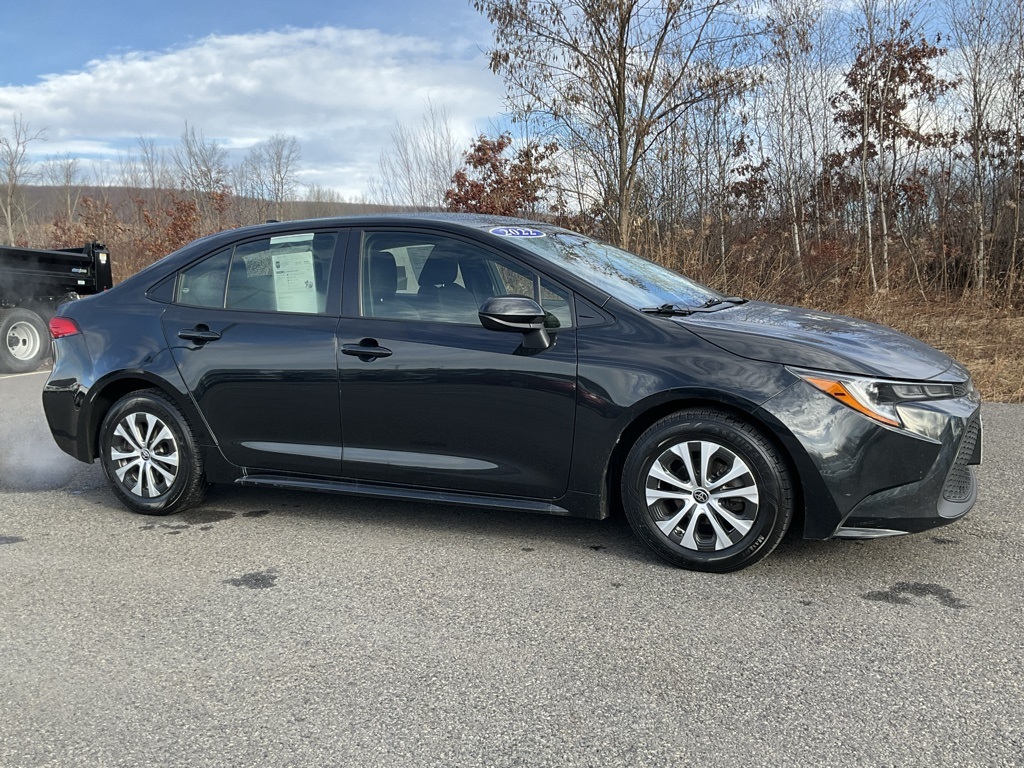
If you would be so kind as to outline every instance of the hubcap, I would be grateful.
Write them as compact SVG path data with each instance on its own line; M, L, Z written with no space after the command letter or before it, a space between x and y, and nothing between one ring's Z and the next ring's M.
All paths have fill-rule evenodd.
M660 531L673 543L687 549L698 551L715 551L727 548L740 542L752 528L759 506L759 492L755 478L748 465L733 451L712 441L696 440L674 444L662 452L653 463L646 479L646 499L649 513Z
M23 322L17 322L12 325L8 332L7 345L10 352L17 360L31 360L37 356L41 348L41 338L39 332L31 323Z
M125 416L114 429L110 450L111 463L118 481L126 491L140 498L157 498L169 490L177 475L179 462L179 448L172 432L161 419L151 413L137 412Z

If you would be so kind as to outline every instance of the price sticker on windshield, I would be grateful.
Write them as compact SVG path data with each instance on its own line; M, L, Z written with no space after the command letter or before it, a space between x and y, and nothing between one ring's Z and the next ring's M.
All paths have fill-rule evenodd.
M546 236L544 232L535 229L520 227L496 227L489 230L491 234L506 237L544 238Z

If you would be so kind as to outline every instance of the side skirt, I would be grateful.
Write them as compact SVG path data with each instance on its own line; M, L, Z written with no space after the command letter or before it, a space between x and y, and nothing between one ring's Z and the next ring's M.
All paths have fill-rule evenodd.
M570 516L571 512L565 508L549 502L507 497L486 496L417 488L410 488L322 478L300 478L283 475L261 474L248 474L233 480L238 485L336 493L346 495L407 500L496 509L510 509L551 515Z

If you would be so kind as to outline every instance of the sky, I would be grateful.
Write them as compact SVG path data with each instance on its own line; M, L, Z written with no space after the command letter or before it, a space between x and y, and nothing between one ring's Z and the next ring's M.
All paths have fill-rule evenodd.
M366 193L397 123L418 125L428 100L448 111L454 134L466 142L481 132L492 132L503 111L504 84L488 70L484 50L490 43L490 24L464 0L261 0L79 1L11 0L5 4L0 35L0 135L10 135L14 118L22 118L33 132L44 130L45 140L30 144L33 160L69 154L111 169L142 135L167 148L178 143L186 122L230 150L235 161L251 146L277 132L297 137L302 149L300 181L334 188L352 200Z

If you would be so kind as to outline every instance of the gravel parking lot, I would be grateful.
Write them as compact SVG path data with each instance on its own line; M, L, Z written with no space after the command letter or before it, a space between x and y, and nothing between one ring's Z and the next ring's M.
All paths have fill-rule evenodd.
M0 766L485 766L1024 765L1024 609L1024 527L1019 499L1024 485L1024 406L986 404L981 500L966 520L930 533L871 542L786 540L770 558L749 570L725 576L693 573L666 567L632 538L624 521L588 521L319 495L218 487L200 509L162 519L131 515L108 493L99 466L79 465L52 445L38 399L45 374L0 379Z

